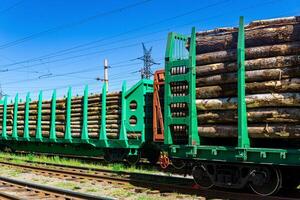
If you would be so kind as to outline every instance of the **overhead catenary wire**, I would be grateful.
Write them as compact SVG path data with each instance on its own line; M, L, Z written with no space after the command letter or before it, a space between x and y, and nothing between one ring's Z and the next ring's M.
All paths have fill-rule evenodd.
M131 4L115 9L109 11L103 12L84 18L72 23L65 24L61 25L42 31L24 37L13 41L2 44L0 44L0 49L4 49L10 47L15 46L26 41L28 41L42 36L43 35L50 33L56 32L61 30L84 24L97 18L116 13L121 12L122 12L125 10L139 6L153 0L142 0L144 1L139 1L135 3Z
M72 75L77 74L87 73L88 72L99 71L99 66L95 66L97 67L93 67L85 69L74 71L63 73L58 74L54 74L50 73L45 76L40 76L35 78L19 80L15 81L5 82L2 84L9 85L19 83L29 82L34 81L45 79L53 78L58 77L63 77ZM136 63L126 64L119 65L115 64L112 64L112 65L114 69L116 68L120 68L120 67L136 65L140 64L140 62ZM91 79L96 80L96 76L95 78L85 78L87 79ZM124 74L124 72L121 73L117 75ZM112 74L113 77L116 74Z
M8 7L1 10L0 11L0 15L1 15L11 10L19 5L25 1L26 0L21 0L19 1L18 1Z
M17 62L12 63L4 65L0 65L0 66L5 67L13 66L16 65L24 63L41 61L41 60L45 59L49 59L48 58L44 56L40 56L40 57L35 58ZM257 4L239 9L232 12L238 11L241 11L253 8L254 7L260 6L274 2L280 0L273 0L258 4ZM46 63L40 63L32 65L29 65L29 67L38 66L44 64L48 64L54 62L64 61L64 59L57 59L57 60L45 62ZM173 27L184 27L200 21L198 20L194 20L187 23L185 23L181 25L173 25ZM206 18L205 20L208 21L226 15L224 14L221 14ZM141 36L148 35L152 35L152 34L166 31L170 29L170 27L167 28L159 31L148 33ZM15 67L17 68L7 69L6 70L2 72L5 72L12 71L21 69L24 67ZM104 44L103 46L106 45L113 44L126 41L126 38L125 40L121 40L117 42L111 42L108 44ZM92 55L97 53L89 53L87 54L82 54L82 56L87 55ZM73 56L71 57L66 58L69 59L77 58L77 56ZM65 49L57 52L62 52L68 49ZM46 54L51 57L51 54L55 54L56 53ZM133 37L129 39L135 39L138 37ZM129 48L130 46L126 47L123 48ZM112 50L116 49L114 48L110 49ZM101 45L100 46L96 46L99 47L103 45ZM92 41L95 42L97 41Z
M268 1L268 3L273 2L275 1ZM222 15L217 15L214 17L220 16ZM252 5L252 7L253 7L253 6ZM249 10L249 7L248 8Z
M36 57L38 58L29 59L22 61L6 65L1 65L6 67L24 63L33 62L51 58L71 53L75 53L73 52L75 51L69 52L72 50L80 48L104 41L113 39L114 38L134 32L142 30L162 23L188 15L204 9L219 5L223 3L228 3L228 1L227 0L223 0L216 3L210 4L209 5L200 7L201 8L194 9L184 13L155 22L132 29L131 30L116 34L116 35L101 39L74 46L74 47L69 48L65 49L42 56ZM103 46L108 45L106 44L102 45L99 45L83 49L86 50ZM124 39L121 40L115 43L125 42L124 41ZM144 35L151 35L154 33L152 32L150 33ZM133 37L129 39L136 39L136 37ZM75 52L79 52L83 50L77 50ZM111 41L109 44L113 44ZM161 32L163 31L158 31ZM1 50L1 45L0 48Z

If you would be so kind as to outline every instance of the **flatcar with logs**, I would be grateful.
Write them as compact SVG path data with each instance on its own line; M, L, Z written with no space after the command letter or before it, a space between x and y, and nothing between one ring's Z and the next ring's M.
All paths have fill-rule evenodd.
M125 81L121 91L108 93L106 89L107 85L103 85L102 94L89 94L88 86L85 87L83 96L73 96L71 87L64 98L57 98L55 89L51 100L44 100L40 91L37 101L32 101L29 92L23 103L16 94L14 102L8 104L6 96L1 100L0 111L0 143L3 150L35 152L101 157L110 162L124 160L134 164L142 157L154 164L159 161L162 168L172 167L183 170L194 177L195 182L203 188L219 187L240 189L246 187L261 195L272 195L283 187L296 187L300 181L300 42L300 17L292 17L254 21L245 26L242 16L238 27L228 28L219 28L207 31L197 32L192 28L191 35L183 35L171 32L168 36L165 58L165 69L156 71L153 80L141 80L127 90Z

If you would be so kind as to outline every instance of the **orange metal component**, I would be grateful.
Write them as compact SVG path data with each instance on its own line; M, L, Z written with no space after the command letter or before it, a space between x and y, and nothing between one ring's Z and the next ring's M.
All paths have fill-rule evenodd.
M159 98L163 98L164 90L164 81L165 79L164 70L157 70L154 75L154 84L153 103L153 140L156 142L163 142L164 140L164 128L163 115L163 111L162 113L163 108L161 104L161 99Z
M165 169L170 165L170 161L169 157L165 154L161 154L160 157L159 161L161 168Z

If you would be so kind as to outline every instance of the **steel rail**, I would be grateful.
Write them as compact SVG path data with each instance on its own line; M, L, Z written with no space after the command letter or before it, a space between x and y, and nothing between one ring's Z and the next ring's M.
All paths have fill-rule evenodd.
M0 191L0 196L6 199L20 200L29 199L37 199L38 195L41 199L41 195L43 197L47 197L47 199L74 199L78 200L82 199L99 200L113 200L113 198L105 197L101 197L88 194L81 193L54 187L42 185L34 183L27 182L14 179L1 176L0 177L0 184L1 182ZM16 195L10 193L10 191L14 193L16 193Z
M84 178L91 180L104 180L112 183L114 182L124 184L132 184L135 186L149 188L158 190L162 192L175 192L205 196L207 198L223 198L238 199L253 200L255 197L255 200L294 200L299 199L300 195L299 191L289 191L278 196L269 196L265 197L243 191L230 190L226 191L217 189L205 190L195 187L191 180L188 180L184 178L176 177L170 177L162 175L142 174L134 172L135 173L127 172L114 172L116 171L97 169L95 172L92 168L92 172L96 173L91 175L91 171L86 172L81 166L79 170L77 167L64 167L60 166L56 169L50 168L51 164L46 167L41 167L25 164L19 164L1 161L0 164L29 169L42 172L43 171L71 176L71 177Z

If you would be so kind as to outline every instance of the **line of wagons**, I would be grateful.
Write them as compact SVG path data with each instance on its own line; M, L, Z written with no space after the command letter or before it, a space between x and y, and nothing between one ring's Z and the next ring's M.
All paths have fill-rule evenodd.
M154 80L141 80L127 90L125 81L120 92L112 93L107 93L105 83L102 89L102 93L98 95L89 95L88 87L85 88L83 97L73 96L71 87L65 97L57 100L55 89L51 100L43 100L41 91L36 101L32 101L28 92L25 102L20 101L17 94L13 103L7 103L7 96L1 100L0 113L1 133L0 142L2 150L9 149L15 151L37 152L99 157L103 157L110 162L125 160L133 164L139 161L140 157L147 158L153 165L159 161L162 168L166 168L170 165L189 173L202 188L220 187L241 189L248 186L256 193L263 195L272 195L284 186L291 187L296 187L299 183L300 149L296 148L256 147L251 144L247 131L243 130L248 127L243 120L238 120L238 133L235 139L236 145L204 143L205 139L198 134L196 99L196 32L194 27L189 36L169 32L167 43L165 59L165 69L156 71ZM241 19L238 31L237 57L239 69L238 84L240 90L245 90L245 81L241 78L245 72L244 65L245 58L244 53L244 28L243 19ZM239 110L245 109L245 99L244 95L238 95ZM289 184L285 185L286 179Z

